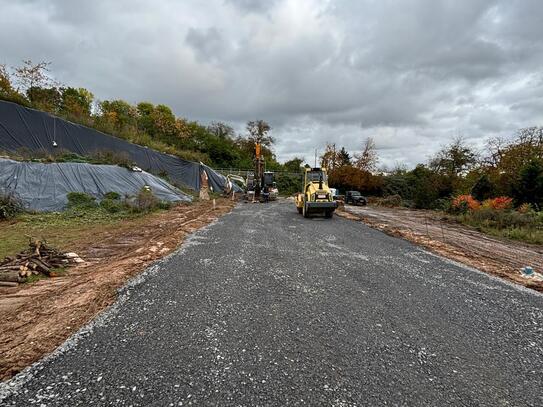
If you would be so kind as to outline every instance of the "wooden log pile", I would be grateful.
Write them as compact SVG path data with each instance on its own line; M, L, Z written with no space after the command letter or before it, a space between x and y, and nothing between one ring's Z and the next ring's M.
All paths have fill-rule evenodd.
M13 257L9 256L0 262L0 286L16 286L20 283L26 282L28 278L34 275L43 275L53 277L58 274L58 270L83 261L76 253L64 253L48 245L46 241L42 241L30 238L29 248Z

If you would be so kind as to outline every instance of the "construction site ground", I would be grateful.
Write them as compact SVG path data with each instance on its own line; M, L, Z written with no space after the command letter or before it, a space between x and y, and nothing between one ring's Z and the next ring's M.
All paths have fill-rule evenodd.
M455 222L445 220L439 212L424 210L415 210L404 208L390 208L374 206L358 206L346 205L337 213L347 218L362 221L370 226L421 245L443 256L505 279L543 292L543 281L536 278L527 278L520 272L523 267L530 266L537 272L543 274L543 246L527 244L510 240L496 238L482 233L474 229Z
M205 406L209 405L272 406L543 406L541 387L542 358L543 294L477 271L424 250L420 246L344 218L302 217L290 201L281 200L267 204L239 204L227 215L188 236L180 248L123 287L115 303L52 354L0 386L1 406ZM159 246L154 242L144 247Z
M23 284L13 288L0 287L0 378L7 379L55 349L82 326L115 301L117 291L129 278L142 271L152 262L168 254L178 247L186 235L208 224L231 209L234 203L227 199L217 199L215 209L211 201L202 201L189 205L181 205L169 210L127 220L100 225L80 225L77 231L67 230L62 250L77 252L87 262L71 269L61 277L43 279L31 284Z

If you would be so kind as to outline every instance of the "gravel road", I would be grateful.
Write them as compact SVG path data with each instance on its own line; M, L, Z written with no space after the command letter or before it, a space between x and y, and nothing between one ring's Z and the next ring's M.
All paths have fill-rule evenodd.
M408 242L385 235L358 222L341 219L305 219L296 213L293 203L284 201L265 205L240 204L233 212L189 238L180 250L158 264L122 292L118 303L53 356L24 372L0 389L1 405L75 406L80 405L158 406L215 405L256 406L260 405L397 406L539 406L543 405L543 296L434 256Z

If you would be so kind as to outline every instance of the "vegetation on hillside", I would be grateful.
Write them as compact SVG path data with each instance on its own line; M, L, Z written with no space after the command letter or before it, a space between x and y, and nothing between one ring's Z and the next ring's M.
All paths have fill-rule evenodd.
M175 155L188 160L199 161L217 168L240 168L247 169L253 167L254 141L259 139L263 145L262 152L266 160L267 168L271 170L282 170L283 166L278 163L271 147L274 139L269 136L270 126L263 120L248 121L246 135L236 135L232 127L224 123L214 122L207 126L181 117L176 117L169 106L142 101L136 104L132 104L120 99L99 101L95 99L93 93L86 89L60 85L49 76L49 62L42 62L35 64L31 61L24 61L22 65L10 71L4 65L0 65L0 99L10 101L50 113L63 118L159 151Z

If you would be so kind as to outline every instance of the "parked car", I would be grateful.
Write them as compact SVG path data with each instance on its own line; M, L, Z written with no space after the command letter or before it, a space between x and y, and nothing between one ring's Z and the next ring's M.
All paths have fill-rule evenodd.
M339 190L335 188L329 188L333 199L336 200L340 197L339 192Z
M364 206L367 205L367 198L361 195L360 192L356 191L347 191L345 197L345 204L360 205Z

